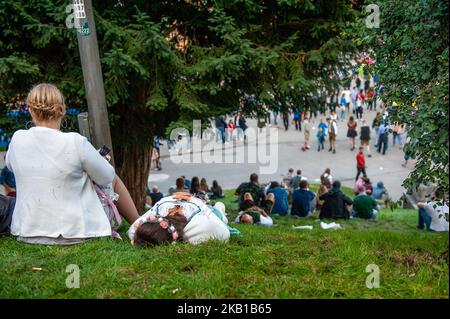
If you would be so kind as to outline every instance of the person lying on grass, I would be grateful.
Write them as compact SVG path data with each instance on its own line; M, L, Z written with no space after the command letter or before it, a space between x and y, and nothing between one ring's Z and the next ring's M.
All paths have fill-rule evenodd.
M273 226L273 221L269 214L274 204L275 199L274 198L273 193L267 194L265 201L265 209L262 209L255 205L253 201L252 196L250 193L244 194L244 202L246 209L240 212L236 218L235 222L239 223L250 224L254 224L268 226Z
M239 230L228 227L224 204L219 202L212 206L208 205L205 201L188 193L178 192L162 199L131 225L128 231L128 235L131 241L132 245L145 247L155 245L173 243L179 241L183 241L192 244L198 244L211 239L223 241L228 241L231 234L235 235L239 235Z

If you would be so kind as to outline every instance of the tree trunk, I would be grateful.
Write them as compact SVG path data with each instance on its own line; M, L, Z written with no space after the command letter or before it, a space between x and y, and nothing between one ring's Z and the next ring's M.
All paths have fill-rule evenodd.
M148 178L151 166L151 162L152 148L150 147L145 148L133 145L129 146L123 147L115 147L114 153L118 175L122 180L127 188L139 212L143 212L145 204L145 195L147 190Z

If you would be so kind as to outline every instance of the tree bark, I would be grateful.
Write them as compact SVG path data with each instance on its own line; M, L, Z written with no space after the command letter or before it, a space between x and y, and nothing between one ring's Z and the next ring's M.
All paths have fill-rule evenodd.
M145 204L145 195L147 190L148 180L151 164L152 147L141 147L134 145L122 147L114 148L116 164L118 175L122 180L127 188L139 212L143 212Z

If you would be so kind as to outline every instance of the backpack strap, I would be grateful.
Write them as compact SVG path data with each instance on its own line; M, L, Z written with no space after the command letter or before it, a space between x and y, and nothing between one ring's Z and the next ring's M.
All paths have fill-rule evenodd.
M94 183L93 184L95 189L98 196L105 201L113 212L116 220L117 224L116 226L112 226L112 237L120 239L122 239L118 232L117 231L121 225L122 223L122 219L118 211L116 206L112 200Z

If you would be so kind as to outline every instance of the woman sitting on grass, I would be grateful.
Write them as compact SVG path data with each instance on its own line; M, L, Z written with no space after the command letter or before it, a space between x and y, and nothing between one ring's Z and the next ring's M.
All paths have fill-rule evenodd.
M222 191L222 187L218 184L217 180L213 180L211 190L212 196L211 194L211 199L218 198L224 198L225 196Z
M150 210L133 223L128 232L132 245L146 247L161 244L173 243L179 241L184 241L193 244L198 244L208 240L214 239L222 241L228 241L231 234L239 234L238 231L227 226L227 220L225 210L225 206L221 202L216 203L214 207L207 205L202 199L195 197L188 193L176 193L172 196L165 197L161 200Z
M54 85L45 83L35 86L29 93L26 101L35 126L29 129L16 131L13 136L6 157L6 165L14 174L16 181L17 197L11 223L11 232L19 241L42 244L71 244L78 243L90 238L103 237L115 235L112 229L115 213L107 215L93 183L101 187L112 187L111 192L120 197L116 202L119 210L128 222L132 223L139 217L137 210L125 186L115 173L114 169L84 137L77 133L64 133L59 130L66 111L63 95Z

